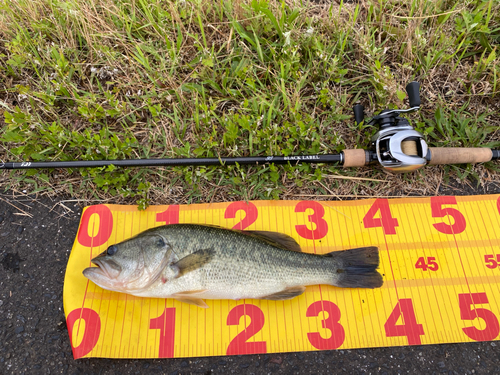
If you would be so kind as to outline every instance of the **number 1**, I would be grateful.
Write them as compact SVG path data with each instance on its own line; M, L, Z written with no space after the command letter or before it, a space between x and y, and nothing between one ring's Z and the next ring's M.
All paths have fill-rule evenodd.
M174 354L175 323L175 308L165 308L162 314L158 317L150 320L150 329L160 329L159 358L172 358Z

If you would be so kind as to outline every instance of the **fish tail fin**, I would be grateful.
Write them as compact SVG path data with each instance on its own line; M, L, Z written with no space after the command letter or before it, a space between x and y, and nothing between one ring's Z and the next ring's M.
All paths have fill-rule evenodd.
M335 286L347 288L380 288L383 284L383 280L382 276L377 270L379 263L379 251L377 247L364 247L354 249L332 252L325 255L325 256L334 258L337 267L336 274L332 283Z

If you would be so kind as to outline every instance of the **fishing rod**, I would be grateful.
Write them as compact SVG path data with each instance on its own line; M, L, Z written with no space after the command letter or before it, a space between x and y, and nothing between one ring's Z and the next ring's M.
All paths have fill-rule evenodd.
M20 162L0 162L0 169L72 168L80 168L101 167L111 165L123 167L169 166L202 166L246 165L304 163L336 163L345 167L360 167L377 163L385 169L395 173L409 172L427 165L480 163L500 159L500 151L487 148L438 148L428 147L421 133L413 129L408 120L398 115L405 113L410 113L420 109L419 83L414 81L409 83L406 88L409 99L410 108L405 110L396 109L392 110L385 109L371 119L368 124L378 127L379 131L371 138L371 149L367 150L359 149L349 149L337 154L282 156L223 157L215 158L169 158L114 160L56 161L32 162L28 161ZM355 120L358 125L364 121L364 107L358 104L353 107Z

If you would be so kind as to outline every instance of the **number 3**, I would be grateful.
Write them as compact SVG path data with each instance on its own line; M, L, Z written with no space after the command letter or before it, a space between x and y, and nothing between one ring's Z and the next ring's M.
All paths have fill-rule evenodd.
M310 332L306 334L311 344L318 349L326 349L331 350L339 348L343 343L345 339L345 332L343 327L339 322L341 315L340 309L333 303L329 301L316 301L307 308L306 315L308 317L317 317L321 311L327 312L328 317L322 320L322 327L331 331L331 336L328 338L322 338L319 332Z
M325 211L323 207L320 203L313 201L302 201L297 204L295 208L295 212L304 212L308 209L312 209L314 212L310 215L308 217L309 222L314 223L317 229L311 230L305 225L296 225L295 227L298 234L302 237L306 239L318 240L326 236L328 232L328 224L323 217L325 215Z

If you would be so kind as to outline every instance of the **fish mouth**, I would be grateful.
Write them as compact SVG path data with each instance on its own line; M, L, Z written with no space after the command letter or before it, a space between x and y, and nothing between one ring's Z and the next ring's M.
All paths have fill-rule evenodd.
M88 276L95 276L103 278L112 279L116 279L121 272L121 268L115 261L107 259L107 260L103 259L95 258L90 261L97 267L91 267L87 268L82 272L86 278L92 278Z

